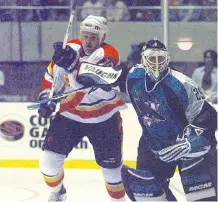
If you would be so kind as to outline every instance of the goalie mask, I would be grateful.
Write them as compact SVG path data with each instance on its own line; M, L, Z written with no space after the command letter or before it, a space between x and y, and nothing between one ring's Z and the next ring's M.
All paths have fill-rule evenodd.
M145 68L146 72L150 77L152 80L157 81L161 79L166 73L168 69L168 65L170 61L169 53L168 52L164 44L162 43L158 40L154 39L149 41L143 46L141 54L142 58L142 63Z

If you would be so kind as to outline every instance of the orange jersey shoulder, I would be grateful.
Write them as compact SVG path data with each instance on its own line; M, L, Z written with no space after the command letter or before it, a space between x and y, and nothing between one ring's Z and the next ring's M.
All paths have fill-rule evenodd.
M73 44L82 45L82 43L80 39L74 39L70 40L66 43L69 44Z
M102 45L102 47L104 50L104 57L106 58L110 58L113 62L116 66L117 65L120 63L120 57L119 53L116 48L111 45L105 43L105 44Z

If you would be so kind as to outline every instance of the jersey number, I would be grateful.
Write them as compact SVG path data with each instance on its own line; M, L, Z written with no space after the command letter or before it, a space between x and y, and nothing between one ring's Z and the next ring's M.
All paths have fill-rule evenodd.
M193 91L197 99L198 100L205 99L205 97L201 91L200 88L194 88Z

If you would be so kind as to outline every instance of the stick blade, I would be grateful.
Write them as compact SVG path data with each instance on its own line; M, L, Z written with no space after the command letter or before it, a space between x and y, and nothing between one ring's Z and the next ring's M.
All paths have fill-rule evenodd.
M38 104L34 104L27 106L28 111L29 110L35 110L40 108L40 103L36 103Z

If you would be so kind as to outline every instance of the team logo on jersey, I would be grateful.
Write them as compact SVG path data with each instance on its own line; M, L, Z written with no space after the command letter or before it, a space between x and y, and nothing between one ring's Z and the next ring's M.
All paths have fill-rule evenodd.
M152 47L156 47L157 45L156 41L152 46Z
M144 124L149 126L153 123L156 122L165 121L166 119L162 117L159 113L159 108L160 104L158 102L156 98L154 101L146 101L140 93L136 91L134 91L133 99L137 107L137 111L138 111L141 117Z
M152 123L157 122L164 121L165 119L161 116L160 115L158 112L159 107L160 105L157 101L156 99L154 102L148 101L150 102L145 102L145 106L146 104L150 110L147 110L151 112L149 113L147 113L147 114L143 116L143 120L144 124L149 125L149 127Z
M202 134L203 132L203 130L199 128L195 128L195 131L198 136Z
M195 134L199 136L203 133L205 129L194 126L190 124L191 125L189 125L184 128L184 132L183 132L186 137L188 137L192 132L194 129Z

